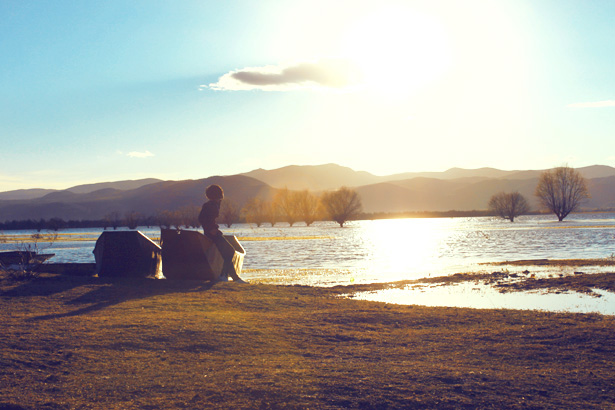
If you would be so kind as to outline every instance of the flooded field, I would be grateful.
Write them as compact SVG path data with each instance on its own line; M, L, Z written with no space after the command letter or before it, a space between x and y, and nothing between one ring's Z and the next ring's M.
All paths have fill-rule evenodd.
M396 281L494 269L484 263L531 259L610 258L615 254L615 213L572 214L560 223L552 215L526 216L517 219L514 223L489 217L459 218L429 218L355 221L342 228L332 222L318 222L309 227L298 224L292 227L281 223L273 227L241 224L222 229L224 233L237 236L246 250L243 275L247 280L270 283L327 286ZM46 231L36 245L41 252L57 254L49 262L94 262L93 250L101 229L61 230L55 238L49 238ZM477 305L479 300L488 301L480 305L504 306L499 302L487 302L498 298L487 290L475 291L471 289L452 287L448 289L468 302L453 303L454 298L439 291L401 292L407 296L400 296L398 291L375 295L362 295L361 297L398 303L442 304L446 301L456 306ZM0 250L13 250L17 247L32 246L30 235L37 232L29 231L3 232ZM574 267L547 268L532 267L535 275L573 274ZM161 231L156 227L140 227L140 231L156 241ZM534 305L527 296L524 301L506 302L506 306L518 304ZM603 272L605 267L587 267L584 273Z

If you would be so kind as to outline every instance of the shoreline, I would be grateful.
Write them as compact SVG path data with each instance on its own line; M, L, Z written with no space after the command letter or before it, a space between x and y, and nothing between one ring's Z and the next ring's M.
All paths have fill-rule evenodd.
M337 289L350 289L356 291L370 291L400 288L433 284L445 286L465 282L481 283L492 286L503 293L510 292L519 292L539 289L548 292L574 291L591 295L593 287L615 293L615 260L595 259L574 259L560 260L538 259L498 262L481 264L489 266L518 267L525 268L525 270L511 273L508 269L501 269L490 273L482 272L456 273L455 274L384 283L379 283L333 286ZM533 267L550 267L554 268L565 267L579 268L596 266L607 267L613 266L613 272L586 273L579 270L570 275L559 273L548 273L543 277L539 277L527 268Z
M457 273L450 275L399 281L388 283L378 283L334 286L333 288L345 297L405 305L442 306L464 308L484 308L577 313L597 313L615 317L615 270L610 268L615 265L614 260L575 260L524 260L485 264L491 269L481 272Z
M615 309L608 306L615 292L615 260L611 258L600 259L554 259L518 260L479 264L485 269L478 272L455 273L448 275L385 282L353 283L330 285L287 283L289 277L300 276L306 272L327 275L328 269L316 270L246 270L248 276L254 272L265 273L266 277L247 278L251 282L281 286L290 285L302 285L325 288L339 297L351 298L409 305L460 307L482 307L479 299L488 297L490 304L483 307L595 313L615 315ZM40 272L85 276L94 276L96 264L91 263L47 263L40 266ZM511 294L521 295L529 305L510 307L510 297L503 297ZM550 295L552 300L546 307L536 301L540 298L527 298L531 295ZM459 296L464 295L464 300L452 303L450 297L446 298L445 292ZM426 293L430 294L433 298L426 301ZM605 296L605 302L595 300ZM478 300L474 305L466 300ZM579 295L578 301L570 296ZM442 303L433 302L436 299L442 300ZM287 277L278 281L280 275ZM561 300L558 307L557 299Z

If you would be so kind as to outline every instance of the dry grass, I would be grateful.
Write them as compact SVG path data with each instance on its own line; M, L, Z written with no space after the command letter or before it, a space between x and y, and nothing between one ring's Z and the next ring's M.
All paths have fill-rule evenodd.
M43 275L31 281L0 280L0 302L3 314L0 346L0 409L200 409L204 408L323 409L346 408L405 409L609 409L615 402L615 318L593 314L562 314L526 311L483 310L392 305L337 298L339 290L292 286L216 284L146 280L104 280L96 278Z

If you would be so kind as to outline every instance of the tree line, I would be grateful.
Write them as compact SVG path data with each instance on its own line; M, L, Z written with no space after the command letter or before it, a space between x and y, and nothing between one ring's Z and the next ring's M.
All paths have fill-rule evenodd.
M342 228L346 222L357 218L363 209L360 197L356 191L346 187L342 187L336 191L326 192L320 195L314 194L308 190L298 191L291 191L286 188L278 190L273 199L269 201L256 197L250 199L242 207L231 199L224 199L221 204L219 216L217 220L219 224L229 227L242 221L259 227L267 223L273 226L281 222L285 222L292 226L299 222L303 222L308 226L319 220L329 220L337 222ZM198 216L201 207L193 206L188 206L175 211L161 211L155 218L158 225L165 227L176 226L199 227Z
M224 209L224 201L220 211L220 222L230 227L229 223L235 215L243 215L245 222L254 224L258 227L268 222L272 226L279 222L285 222L292 226L298 222L303 222L308 226L319 220L329 220L334 221L342 227L346 222L357 218L363 209L360 197L357 192L344 186L335 191L326 192L320 195L316 195L308 190L298 191L291 191L286 188L279 190L271 201L265 201L259 198L251 198L242 209L234 214Z
M309 226L317 220L331 220L343 227L346 222L356 219L362 213L362 205L360 197L356 191L346 187L319 195L306 190L302 191L278 190L271 202L256 197L251 199L242 207L231 199L222 200L218 223L229 227L240 222L246 222L259 226L268 223L274 226L282 221L292 226L296 223L303 222ZM98 227L114 229L124 226L134 230L137 226L159 226L163 228L200 228L198 217L201 207L193 204L173 210L160 210L155 215L145 216L134 210L123 214L118 211L111 211L100 220L80 221L65 221L60 218L18 221L7 221L0 224L0 230L16 230L23 229L55 231L66 228L83 228Z
M567 166L562 166L542 173L536 186L535 193L542 207L555 214L560 222L572 212L579 210L582 201L590 196L585 178L577 171ZM488 205L489 209L496 215L514 222L515 217L529 213L529 206L525 197L518 192L501 192L492 196Z

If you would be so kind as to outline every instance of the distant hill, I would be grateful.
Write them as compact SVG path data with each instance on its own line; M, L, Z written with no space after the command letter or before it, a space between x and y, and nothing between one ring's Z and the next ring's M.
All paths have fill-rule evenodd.
M263 182L244 176L236 175L224 177L217 176L198 180L164 181L148 184L132 190L123 190L107 188L87 193L76 193L69 191L55 191L40 198L25 200L0 201L0 220L50 219L56 217L68 220L94 220L101 219L112 212L117 212L122 216L129 212L138 212L145 216L153 215L162 210L174 210L187 206L201 206L205 199L205 189L209 184L217 183L224 187L226 198L241 205L254 196L269 200L273 195L273 189Z
M539 205L534 193L540 174L545 170L518 170L508 171L491 168L468 169L454 168L441 172L425 172L396 174L387 176L378 176L364 172L359 172L333 164L314 166L293 166L270 170L259 169L246 174L267 183L273 187L295 189L309 189L316 192L324 190L335 189L343 185L355 188L360 195L366 212L440 211L459 210L484 210L493 194L503 191L509 192L518 191L526 197L532 209L537 209ZM576 169L587 179L592 198L582 204L588 209L607 208L615 208L615 179L615 167L596 165Z
M121 190L127 190L139 188L139 187L153 183L161 182L161 180L153 178L146 178L148 179L132 180L87 184L75 186L64 190L75 193L88 193L102 189L111 188ZM26 200L40 198L48 194L63 191L50 189L22 189L10 191L0 192L0 200Z
M587 207L590 208L615 209L615 176L607 176L609 177L598 178L594 178L589 181L589 189L592 197L588 200Z
M364 171L355 171L349 168L334 164L325 164L327 165L305 166L289 166L272 170L257 169L240 175L248 176L260 180L275 188L287 188L291 190L307 190L318 191L336 189L342 186L353 187L379 182L383 180L383 177L379 177Z
M0 200L27 200L41 197L53 192L56 192L56 190L50 189L20 189L10 191L0 192Z
M370 185L357 188L357 192L361 195L365 212L443 211L456 210L462 211L479 210L485 210L491 196L499 192L520 192L527 200L532 210L539 210L539 203L534 194L538 181L538 177L520 179L496 178L477 180L466 178L446 180L419 178ZM588 186L591 197L583 202L582 208L589 209L615 209L615 176L601 178L587 178Z
M146 179L118 181L114 182L109 182L89 184L80 185L69 188L66 190L75 193L88 193L93 192L98 190L110 188L120 190L130 190L154 183L163 182L159 179L151 178Z
M204 192L206 187L213 183L221 184L225 191L225 198L242 206L249 198L258 197L268 201L273 197L277 189L286 187L292 190L308 189L316 193L345 186L354 188L361 196L365 212L450 211L485 210L491 196L496 193L518 191L526 197L532 209L539 209L534 192L541 170L504 171L491 168L469 169L453 168L443 172L413 173L379 176L333 164L314 166L290 166L272 170L259 169L243 174L228 176L215 176L198 180L168 181L149 179L82 185L61 191L53 190L25 190L0 193L0 221L59 218L66 219L100 219L112 212L117 212L121 215L134 211L146 216L153 215L162 210L173 210L188 206L200 206L205 200ZM597 165L578 169L587 179L591 197L582 206L587 209L615 209L615 168Z
M296 190L309 189L315 191L336 189L342 186L356 187L378 183L407 180L418 178L423 178L445 180L453 180L478 181L488 179L529 179L538 178L544 170L518 170L508 171L491 168L465 169L459 168L453 168L440 172L415 172L396 174L384 176L377 176L364 171L357 171L334 164L298 166L289 166L271 170L259 169L242 174L262 181L275 188L285 188ZM587 179L615 176L615 168L601 165L578 168L576 169Z
M597 165L592 166L577 168L581 175L587 179L600 178L612 176L615 176L615 168L607 166ZM526 179L539 178L540 174L545 170L530 170L526 171L512 171L502 178L511 179Z
M387 180L405 180L415 178L429 178L446 179L473 178L504 178L519 171L507 171L491 168L468 169L456 168L452 168L442 172L423 172L417 173L413 172L407 173L397 174L386 177Z

